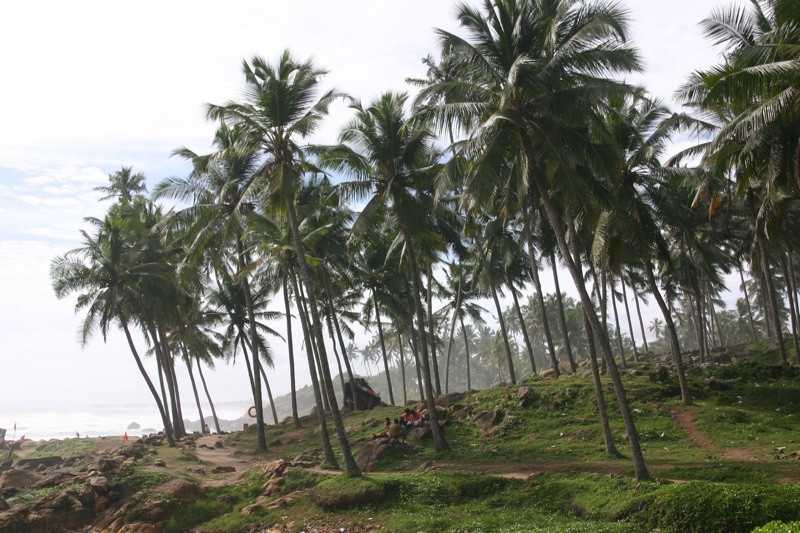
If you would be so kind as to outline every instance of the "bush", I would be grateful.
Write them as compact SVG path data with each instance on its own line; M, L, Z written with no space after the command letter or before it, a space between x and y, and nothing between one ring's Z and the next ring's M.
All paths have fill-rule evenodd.
M800 532L800 521L785 523L781 521L773 521L753 530L752 533L795 533Z
M726 533L749 532L755 527L773 520L795 520L800 518L800 487L793 485L720 485L705 483L686 483L668 486L645 497L639 506L641 510L633 516L634 521L642 522L653 529L657 528L664 532Z
M326 480L320 483L310 491L309 496L314 502L326 509L347 508L370 503L380 503L385 499L386 493L384 484L374 479L364 476L354 478L344 475L339 475Z

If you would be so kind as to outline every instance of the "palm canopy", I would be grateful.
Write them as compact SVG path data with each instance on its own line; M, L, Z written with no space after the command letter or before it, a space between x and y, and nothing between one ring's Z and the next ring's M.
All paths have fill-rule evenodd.
M312 61L298 61L286 50L282 54L275 66L258 56L242 63L245 80L244 98L242 102L229 102L223 105L207 104L207 117L240 126L247 132L247 136L259 143L264 160L259 174L261 179L258 185L262 200L279 208L287 201L293 201L303 173L308 167L303 158L304 149L298 142L314 133L327 113L332 102L346 96L332 88L319 95L321 79L328 71L316 67Z

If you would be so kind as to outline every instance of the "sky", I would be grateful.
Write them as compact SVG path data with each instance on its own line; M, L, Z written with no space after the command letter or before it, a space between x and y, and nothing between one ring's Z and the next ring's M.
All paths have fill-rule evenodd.
M150 190L163 178L187 173L184 162L168 157L173 149L183 145L201 154L210 151L214 125L204 119L203 105L239 99L242 88L241 62L258 54L273 63L285 48L299 58L311 57L330 72L324 82L368 102L387 90L407 91L406 77L425 77L421 57L437 54L435 27L458 33L454 2L447 0L273 0L248 1L182 0L133 2L34 0L4 4L0 35L0 243L0 424L4 410L20 407L141 404L153 402L120 331L112 330L106 343L99 336L82 349L76 336L83 316L74 314L75 297L57 301L48 275L52 258L80 245L80 229L88 229L83 217L102 217L109 205L94 188L108 184L108 175L127 165L146 175ZM718 54L702 36L698 24L723 0L624 0L631 17L631 37L641 51L646 71L626 81L645 84L650 91L678 110L671 96L690 72L715 64ZM243 401L249 397L245 367L221 364L206 376L215 401ZM275 395L290 392L285 347L278 340L271 342L276 366L269 374ZM336 107L313 142L332 142L349 115L344 106ZM574 291L565 275L562 290Z

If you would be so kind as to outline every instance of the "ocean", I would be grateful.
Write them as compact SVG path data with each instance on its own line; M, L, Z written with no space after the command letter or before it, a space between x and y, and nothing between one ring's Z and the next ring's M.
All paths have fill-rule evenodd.
M127 432L130 437L157 432L164 427L155 405L91 405L75 407L21 408L8 408L0 406L0 429L6 429L6 440L18 439L23 436L27 439L38 440L61 439L79 437L120 436ZM232 421L247 417L248 402L225 402L214 406L221 421ZM199 416L196 406L183 406L183 413L186 420L193 422L196 429ZM209 406L203 406L203 414L207 419L212 416ZM139 429L127 429L133 423L139 424ZM214 429L213 423L209 422L210 428Z

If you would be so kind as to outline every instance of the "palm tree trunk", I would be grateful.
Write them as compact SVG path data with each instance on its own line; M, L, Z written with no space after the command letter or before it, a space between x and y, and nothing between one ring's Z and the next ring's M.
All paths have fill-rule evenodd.
M205 420L200 402L199 395L192 369L191 358L186 351L185 346L181 342L184 354L184 361L189 375L193 393L198 411L199 415L200 433L203 434L205 426Z
M737 261L737 267L740 275L741 285L743 292L747 310L749 323L751 328L752 342L757 342L758 338L757 334L754 320L747 288L742 269L740 261Z
M346 348L341 331L338 319L338 314L335 312L331 295L332 295L327 269L323 269L322 272L326 291L329 296L327 300L329 307L329 316L331 317L339 343L342 355L350 383L354 384L354 377ZM339 357L336 351L336 339L332 339L340 375L342 376L342 370L339 361ZM360 409L360 401L356 401L357 395L353 393L353 405L354 409ZM342 377L342 384L343 396L345 393L345 385Z
M634 327L633 329L632 323L631 316L627 294L626 285L623 277L621 275L620 280L622 290L624 305L629 331L630 336L633 347L633 357L635 362L638 362L639 358L639 354L635 338Z
M496 308L497 316L506 353L510 376L510 380L512 384L516 383L515 375L511 351L506 327L496 289L490 267L486 258L482 240L476 233L474 238L478 247L478 256L485 273L489 290Z
M463 321L463 317L459 319L461 327L465 345L466 366L467 372L467 391L471 391L471 375L470 360L469 343L468 338L465 327Z
M649 258L645 258L645 274L652 293L664 317L668 329L672 353L675 364L681 391L682 401L684 405L692 405L692 401L685 374L679 342L674 322L667 306L658 288L653 271L653 266Z
M800 345L798 342L798 330L796 316L796 306L792 288L791 279L789 276L786 259L784 254L781 254L780 260L782 271L787 287L787 294L789 305L790 320L792 329L793 344L795 352L795 361L800 363Z
M585 334L587 339L587 345L594 387L597 400L598 411L602 431L604 439L605 453L614 456L619 457L620 455L615 445L608 418L607 408L604 396L597 358L595 341L587 314L584 311L583 316Z
M253 380L254 404L256 408L257 446L258 451L264 452L267 448L266 443L266 437L264 431L264 422L263 403L261 393L260 372L259 374L260 362L258 348L258 335L254 307L248 279L248 275L241 275L241 284L244 295L251 338L250 342L252 350ZM246 272L247 266L244 253L244 247L240 235L237 235L236 242L240 272Z
M406 237L408 256L409 256L408 267L410 271L412 281L414 306L416 313L421 349L420 357L422 364L426 402L435 450L439 453L449 448L444 436L442 428L439 424L434 401L434 393L426 340L425 321L421 299L422 287L419 275L419 265L413 243Z
M294 206L291 202L287 202L295 251L300 269L300 275L307 290L308 306L311 313L314 336L317 340L319 354L323 371L323 381L325 390L329 400L333 420L343 457L346 474L351 477L360 477L361 472L356 463L350 449L341 415L339 411L330 375L321 322L319 317L313 283L304 260L305 256L299 230L299 224Z
M264 369L263 363L260 367L261 374L267 391L274 422L275 426L279 423L276 409L269 382Z
M536 375L537 371L534 358L533 349L529 336L527 328L519 302L516 290L509 280L509 285L511 292L515 309L520 323L524 341L531 365L531 373Z
M457 318L458 317L461 303L463 286L463 274L459 268L459 279L457 288L456 301L453 310L453 315L451 323L446 361L445 393L449 393L449 373L451 352L453 341L455 326Z
M584 284L579 255L573 260L563 232L564 224L559 213L550 196L548 184L538 172L534 172L534 181L539 193L547 217L556 237L560 252L573 279L573 283L578 291L582 305L589 319L592 330L599 343L603 357L607 362L608 369L628 436L635 476L637 480L649 479L649 474L647 470L630 408L618 369L615 364L606 332L601 329L601 324L593 310L593 305ZM570 237L577 249L578 243L578 235L568 215L567 218Z
M206 381L203 374L200 360L198 356L196 356L197 367L205 393L209 403L212 412L212 416L214 421L216 430L219 435L221 433L221 429L214 405L208 389Z
M394 326L397 330L398 341L398 345L400 356L400 360L401 378L403 385L403 405L406 405L408 403L407 394L407 389L405 367L405 360L403 344L402 335L396 325Z
M170 419L161 400L157 391L145 369L140 358L134 343L128 326L127 321L119 309L120 322L132 353L138 368L148 387L155 401L164 425L164 430L169 446L174 447L176 444Z
M306 327L309 334L306 338L314 362L316 367L317 375L324 381L320 381L322 396L322 405L325 411L331 411L329 397L326 392L323 369L317 346L316 338L314 334L308 309L306 302L305 293L302 285L298 283L299 292L298 305L299 314Z
M297 295L296 303L301 320L301 324L306 344L306 351L309 370L314 395L322 445L325 462L335 468L339 467L331 445L324 413L324 406L317 373L315 358L312 352L312 348L309 329L303 312L300 305L300 293L297 280L292 268L289 276L292 282L294 294Z
M381 320L379 308L375 293L373 290L373 300L376 316L376 320L378 327L379 339L381 347L386 378L390 401L390 405L395 405L391 380L389 369L388 359L385 344Z
M426 289L428 328L430 334L431 362L433 373L436 397L441 395L441 386L438 361L436 347L436 329L434 326L434 320L432 304L433 294L433 286L434 284L432 270L432 261L426 261L426 275L428 283Z
M757 237L759 252L767 290L767 297L771 311L773 330L775 337L779 354L782 362L787 362L787 356L783 336L782 327L779 314L777 300L777 293L773 281L769 263L769 256L767 252L765 240L762 235L758 235Z
M534 284L537 304L540 310L541 320L544 336L546 340L552 368L556 379L560 378L560 370L548 321L546 307L544 301L542 287L538 271L538 262L535 255L535 249L532 236L532 232L530 218L527 208L523 205L523 230L525 234L527 253L530 264L530 270Z
M645 351L645 353L649 353L649 347L646 338L646 334L639 302L639 297L638 292L635 286L632 286L633 291L634 295L634 299L638 317L641 332L643 339L643 344Z
M344 361L349 380L350 380L351 384L354 383L355 376L351 366L350 357L347 351L339 323L338 317L335 313L333 316L334 325L342 354L342 358ZM354 409L360 409L360 399L357 400L357 395L353 394L353 405Z
M417 387L420 398L420 402L425 403L426 401L425 390L423 384L423 380L421 370L421 363L418 348L419 344L416 331L414 330L412 322L412 330L409 336L409 341L411 346L411 350L415 361L415 367L417 378Z
M614 278L612 274L607 281L611 290L611 299L615 322L615 332L617 339L617 341L621 356L621 365L623 369L627 368L626 354L624 348L621 336L621 332L614 288Z
M557 269L556 253L552 251L550 257L556 293L556 298L560 325L565 349L572 373L577 371L576 363L573 354L569 337L563 302L563 297L560 288L560 284Z
M287 327L287 341L289 361L292 414L293 427L297 428L301 427L297 403L296 382L296 377L292 326L291 311L289 299L289 286L288 275L286 271L283 272L283 293ZM291 268L287 261L284 265L285 269Z

